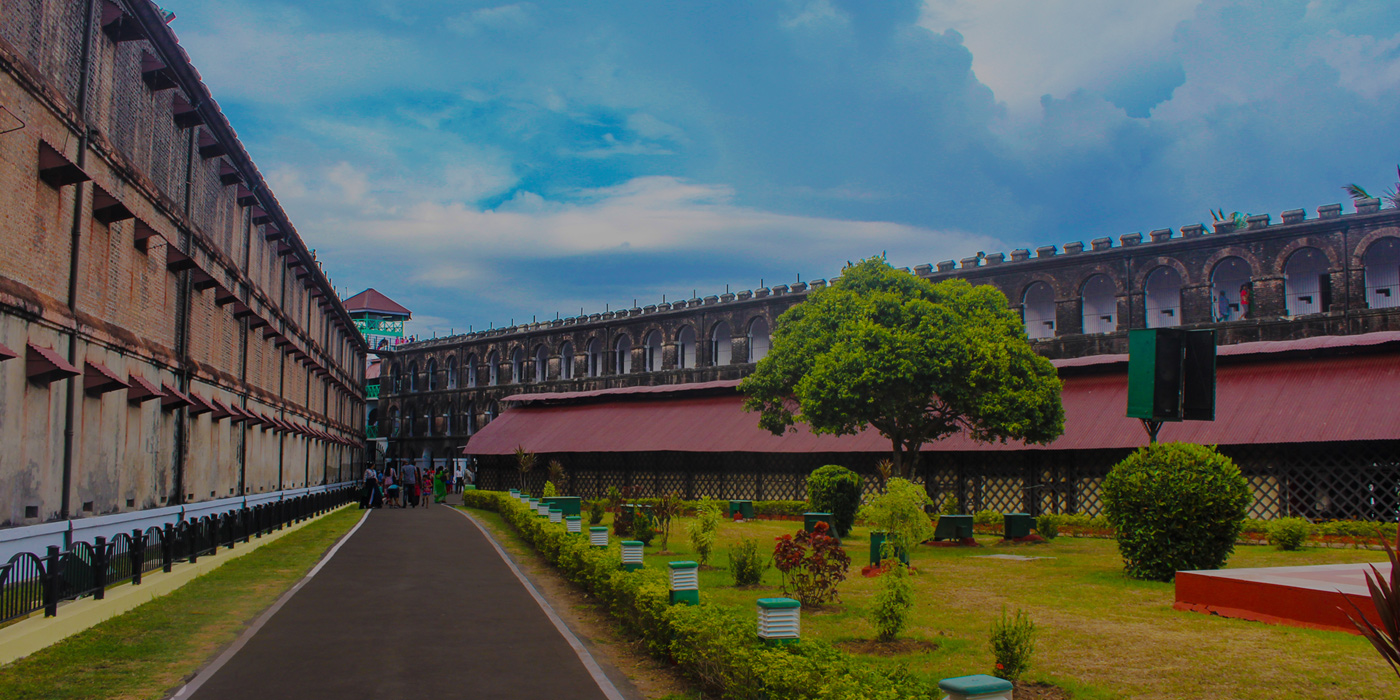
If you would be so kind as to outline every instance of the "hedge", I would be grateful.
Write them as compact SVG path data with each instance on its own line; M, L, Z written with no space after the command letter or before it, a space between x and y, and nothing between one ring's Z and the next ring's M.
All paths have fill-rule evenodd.
M787 645L771 646L762 643L756 635L756 612L704 602L696 606L669 606L667 578L657 566L633 572L622 572L616 541L606 549L590 548L586 535L567 535L564 526L538 518L526 507L502 492L470 491L463 494L463 505L496 512L566 578L598 598L621 624L641 638L652 655L675 663L687 675L721 697L742 700L842 700L914 698L940 698L936 687L897 669L883 673L816 639Z
M773 500L769 501L753 501L755 517L764 517L783 516L799 518L810 509L806 501ZM681 500L681 514L688 516L694 515L697 500ZM660 502L659 498L646 497L626 499L627 503L655 506ZM729 501L725 500L715 500L720 505L722 513L727 517ZM603 500L606 507L607 499L591 499L584 501L584 511L596 500Z

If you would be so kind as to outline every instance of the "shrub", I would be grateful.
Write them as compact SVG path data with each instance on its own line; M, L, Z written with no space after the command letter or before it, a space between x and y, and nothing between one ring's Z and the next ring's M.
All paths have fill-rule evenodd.
M981 510L974 513L974 525L1000 525L1004 523L1004 518L1001 512L992 510Z
M675 517L681 513L684 503L674 491L657 500L653 510L661 539L661 550L666 551L669 541L671 526Z
M546 481L543 491L542 497L553 497L558 495L555 485L553 481Z
M696 520L690 524L689 529L690 542L695 550L698 562L702 565L707 565L712 553L721 517L718 503L705 496L698 502L696 508Z
M1052 514L1044 514L1037 517L1035 529L1040 535L1046 539L1053 539L1057 537L1058 533L1058 517Z
M564 482L565 470L561 462L556 459L549 462L547 466L548 481L561 486ZM561 492L545 495L565 495Z
M860 503L863 485L861 477L850 469L837 465L826 465L812 472L807 481L808 500L813 511L831 513L837 537L846 537L852 528Z
M653 525L653 519L644 511L639 510L631 519L630 534L633 539L643 542L644 545L649 546L656 535L656 531Z
M1286 517L1271 522L1268 526L1267 533L1269 543L1281 550L1291 551L1301 548L1312 530L1312 524L1304 518L1294 517Z
M1017 680L1028 669L1034 650L1035 625L1023 611L1018 610L1014 616L1008 616L1004 608L1001 618L993 623L990 632L990 645L994 654L995 664L992 675L1008 680Z
M885 493L873 497L860 511L860 518L886 533L886 546L890 550L881 554L883 558L891 558L894 552L910 553L914 546L933 536L934 527L923 507L932 503L924 488L901 478L895 477L888 480Z
M753 538L742 538L738 544L729 549L730 571L736 586L748 586L760 584L764 571L771 566L771 561L765 561L760 558L758 540Z
M1242 527L1250 497L1246 481L1233 462L1212 448L1186 443L1160 443L1143 447L1112 468L1101 486L1107 515L1116 535L1127 573L1133 578L1170 581L1178 570L1220 568L1230 556Z
M807 501L771 500L769 501L754 501L755 515L772 516L778 515L789 516L800 516L807 510Z
M605 509L602 500L591 500L589 507L589 521L590 525L597 525L602 522L605 514Z
M907 567L897 559L883 561L885 569L880 582L880 588L876 596L874 605L869 614L869 618L876 631L878 641L891 641L906 627L914 604L914 594Z
M940 514L954 515L959 514L960 509L958 497L956 494L950 493L945 495L940 510Z
M782 586L785 595L796 597L804 606L818 605L838 598L837 585L845 580L851 559L842 549L839 540L829 534L829 526L824 522L818 522L811 532L802 529L795 535L778 536L773 559L783 578Z

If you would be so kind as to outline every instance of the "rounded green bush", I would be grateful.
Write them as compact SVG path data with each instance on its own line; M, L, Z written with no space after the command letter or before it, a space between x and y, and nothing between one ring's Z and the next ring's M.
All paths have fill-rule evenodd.
M1267 525L1267 535L1270 543L1280 549L1288 551L1300 549L1312 531L1312 524L1304 518L1296 517L1287 517L1274 520Z
M1141 448L1113 468L1103 482L1102 490L1107 517L1115 532L1129 577L1170 582L1178 570L1217 569L1226 562L1242 529L1250 497L1246 481L1232 460L1209 447L1183 443L1160 443Z
M843 538L848 535L854 523L856 513L860 506L863 482L860 476L850 469L837 465L826 465L813 471L807 481L808 501L813 511L832 513L837 536Z
M1044 514L1037 517L1035 528L1038 533L1046 539L1055 539L1058 534L1058 528L1060 517L1053 514Z

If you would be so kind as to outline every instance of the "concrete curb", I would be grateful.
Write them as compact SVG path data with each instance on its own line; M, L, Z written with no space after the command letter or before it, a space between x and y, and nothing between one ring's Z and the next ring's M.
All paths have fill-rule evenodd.
M142 585L123 584L107 590L103 601L87 597L61 605L57 617L47 618L38 613L0 630L0 666L4 666L135 608L158 597L169 594L198 577L342 509L357 505L349 503L320 515L240 544L231 550L222 549L216 554L203 556L194 564L177 565L171 573L159 571L144 575Z

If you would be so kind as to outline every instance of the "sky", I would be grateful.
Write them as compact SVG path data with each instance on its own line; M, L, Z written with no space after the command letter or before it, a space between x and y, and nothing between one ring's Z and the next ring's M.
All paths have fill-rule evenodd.
M1211 209L1271 214L1348 200L1340 186L1356 181L1375 193L1395 184L1400 147L1400 16L1390 0L820 0L516 2L361 0L161 0L185 49L289 215L344 297L372 286L414 311L411 333L430 336L780 284L837 276L845 263L878 254L900 267L1209 221Z

